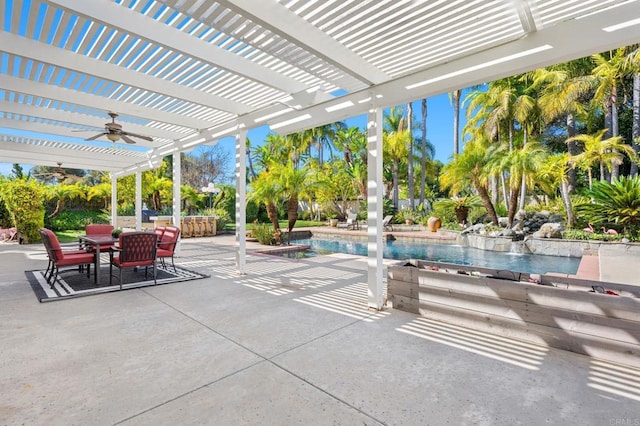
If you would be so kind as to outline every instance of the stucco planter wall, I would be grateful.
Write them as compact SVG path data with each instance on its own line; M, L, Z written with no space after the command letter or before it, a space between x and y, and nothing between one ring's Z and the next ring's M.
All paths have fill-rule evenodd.
M393 308L407 311L426 317L471 328L625 364L640 367L640 287L618 284L612 284L545 275L539 276L480 268L413 260L408 263L415 266L392 265L388 267L388 296ZM620 294L615 296L589 292L592 285L601 285ZM543 285L527 281L533 278L540 280Z

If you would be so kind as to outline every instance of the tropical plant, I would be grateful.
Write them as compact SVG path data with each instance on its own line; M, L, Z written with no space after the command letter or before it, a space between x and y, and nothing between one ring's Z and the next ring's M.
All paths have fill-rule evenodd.
M616 179L611 183L604 181L594 182L593 187L584 194L593 200L576 206L576 211L597 227L616 228L637 238L640 230L640 177L627 177L623 176Z
M64 184L55 185L47 187L45 194L46 199L56 200L56 208L49 216L49 218L53 218L63 211L64 207L64 203L66 200L79 199L85 199L86 196L84 188L77 184L70 185Z
M476 191L493 224L498 226L498 218L495 207L489 195L488 187L489 183L488 165L490 160L486 148L487 140L482 138L467 143L462 153L454 157L452 161L443 168L440 177L440 185L442 189L449 189L452 196L466 191L472 188Z
M633 156L635 151L629 146L624 144L620 136L613 137L603 140L604 135L607 133L608 129L603 129L596 133L591 135L578 135L566 141L574 140L580 142L584 145L584 149L582 153L570 158L576 166L587 171L589 178L589 187L593 187L592 168L595 164L599 166L600 176L601 181L605 180L605 167L611 172L613 167L622 163L623 153L629 156Z
M457 223L466 226L469 210L475 208L482 207L483 203L477 195L468 195L466 196L455 196L449 199L441 200L434 203L434 210L438 210L443 209L452 211L454 213Z

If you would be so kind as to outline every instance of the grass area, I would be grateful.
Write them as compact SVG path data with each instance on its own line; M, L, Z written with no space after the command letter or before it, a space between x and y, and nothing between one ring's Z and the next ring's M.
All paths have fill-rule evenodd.
M61 243L76 242L78 241L78 236L80 235L84 235L86 231L82 230L67 230L65 231L56 231L55 233Z

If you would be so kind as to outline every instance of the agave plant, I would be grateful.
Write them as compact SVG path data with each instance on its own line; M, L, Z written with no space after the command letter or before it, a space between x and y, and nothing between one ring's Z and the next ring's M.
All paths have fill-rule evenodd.
M594 225L608 227L620 230L637 238L640 228L640 178L622 176L611 183L604 181L594 182L592 189L586 191L585 195L591 197L591 202L579 204L575 210Z

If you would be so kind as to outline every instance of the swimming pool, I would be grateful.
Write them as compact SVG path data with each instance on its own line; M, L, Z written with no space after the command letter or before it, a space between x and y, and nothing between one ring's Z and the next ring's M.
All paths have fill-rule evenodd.
M549 272L554 272L566 274L575 274L581 259L577 258L524 254L518 254L488 251L455 245L427 243L403 240L387 240L384 244L383 254L384 258L401 260L408 259L418 259L499 269L542 274ZM311 237L313 238L292 240L292 244L310 245L310 250L303 253L290 253L290 257L307 257L331 253L344 253L367 256L367 244L365 240L351 240L342 238L330 239Z

